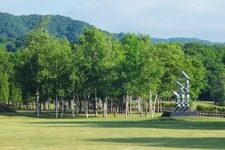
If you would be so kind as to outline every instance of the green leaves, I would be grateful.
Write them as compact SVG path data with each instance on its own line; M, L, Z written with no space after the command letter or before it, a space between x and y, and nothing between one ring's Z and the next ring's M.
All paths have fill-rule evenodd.
M126 34L121 41L114 40L108 35L96 28L86 29L80 39L78 44L69 43L67 39L59 39L43 31L43 27L35 29L27 36L25 48L13 54L5 52L3 48L0 48L0 68L2 81L0 86L4 87L2 99L4 102L10 98L6 93L11 93L10 99L14 101L21 99L21 92L24 99L33 97L38 88L41 98L49 99L56 95L68 98L75 94L90 96L94 94L103 99L107 96L112 98L121 97L128 94L134 97L142 96L145 100L149 95L150 90L154 94L159 94L160 97L172 97L172 90L176 90L177 87L174 82L182 79L181 71L183 70L188 73L191 79L191 99L196 100L203 91L209 94L210 98L212 98L216 101L224 101L224 87L223 80L225 53L225 48L220 46L210 46L199 44L187 44L183 45L176 43L169 43L151 44L149 36L130 34ZM10 61L14 62L14 66Z
M1 71L0 72L0 102L7 103L9 98L9 83L8 78L9 78L7 73L5 73Z

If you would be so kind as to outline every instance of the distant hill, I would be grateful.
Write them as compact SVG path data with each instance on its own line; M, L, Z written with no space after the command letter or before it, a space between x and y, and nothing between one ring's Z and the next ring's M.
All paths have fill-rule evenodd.
M206 40L203 40L195 38L190 38L180 37L176 37L174 38L170 38L166 39L162 38L153 38L151 39L153 43L165 42L169 43L167 42L172 42L187 43L202 43L211 45L218 44L225 44L225 43L215 42L210 41Z
M11 14L5 13L1 13L0 11L0 44L4 44L8 51L15 51L22 46L24 42L23 40L24 36L40 23L43 16L34 14L35 15L28 15L16 16ZM82 34L85 27L90 28L94 27L93 26L85 22L71 19L71 18L58 15L51 15L51 17L47 26L47 29L49 33L54 35L58 37L67 37L69 41L73 42L77 42L79 40L79 36ZM175 42L188 43L195 42L208 44L212 45L213 44L225 44L225 43L216 43L209 41L202 40L194 38L175 38L163 39L157 38L153 38L151 39L153 43L164 42ZM118 39L122 39L124 35L124 33L110 33L106 31L104 32L111 35L112 35L113 38Z

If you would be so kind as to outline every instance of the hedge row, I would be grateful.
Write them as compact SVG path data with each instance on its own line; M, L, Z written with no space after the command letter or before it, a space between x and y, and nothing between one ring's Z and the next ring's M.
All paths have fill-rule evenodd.
M208 112L225 112L225 107L217 106L209 106L197 105L196 109L197 111Z

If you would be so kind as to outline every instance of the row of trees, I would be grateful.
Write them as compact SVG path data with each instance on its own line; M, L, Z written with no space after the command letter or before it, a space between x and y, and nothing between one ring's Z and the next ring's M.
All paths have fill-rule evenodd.
M3 47L0 48L0 101L3 103L15 103L20 102L27 103L36 101L37 114L39 115L40 111L41 103L45 105L48 102L54 102L57 118L60 110L62 116L65 109L65 104L68 103L74 116L77 109L81 111L83 110L88 118L88 111L93 110L97 116L99 108L99 102L103 102L101 106L106 118L108 109L111 106L111 111L128 113L128 106L131 99L137 99L142 103L144 108L148 107L148 111L153 111L153 101L163 98L169 98L173 95L171 91L177 88L174 82L177 80L182 80L181 71L183 70L188 73L191 79L191 99L195 100L199 97L212 99L216 102L223 102L224 98L224 58L223 58L225 50L224 46L208 46L200 44L188 44L170 43L152 44L149 37L145 35L126 34L122 40L115 40L110 37L96 28L86 29L77 44L70 43L66 38L59 39L43 31L43 24L27 35L25 47L13 53L5 51Z

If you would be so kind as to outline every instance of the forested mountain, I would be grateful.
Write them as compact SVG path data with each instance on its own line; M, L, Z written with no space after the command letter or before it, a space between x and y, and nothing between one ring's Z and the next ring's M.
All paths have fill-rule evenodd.
M7 50L12 51L16 51L16 49L20 48L24 43L24 36L34 28L41 22L43 16L39 15L28 15L16 16L11 14L5 13L1 13L0 11L0 43L3 43L7 49ZM67 39L71 42L77 42L79 37L83 32L83 30L86 26L88 28L93 27L93 26L85 22L71 19L72 18L56 15L51 15L51 16L46 26L49 33L57 37L67 37ZM211 45L216 44L225 44L225 43L217 43L209 41L197 39L195 38L173 38L165 39L155 38L151 38L152 43L167 42L194 43L202 43ZM105 33L109 34L116 39L121 39L123 38L125 34L123 33L114 33L112 34L108 32Z
M23 44L23 37L34 28L41 22L43 16L39 15L28 15L16 16L6 13L0 13L0 43L4 43L5 45L9 51L14 51ZM70 18L57 15L55 15L50 17L46 26L49 33L52 34L57 37L67 37L70 41L74 42L78 41L79 36L83 33L83 29L86 27L88 28L93 27L87 23L81 21L73 20Z

